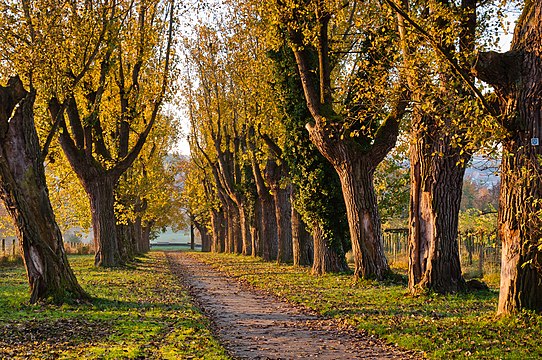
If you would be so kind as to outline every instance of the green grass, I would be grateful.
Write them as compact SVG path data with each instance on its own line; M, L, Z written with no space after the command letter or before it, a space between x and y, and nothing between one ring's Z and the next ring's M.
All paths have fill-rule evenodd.
M223 349L210 333L208 320L192 305L188 296L176 278L170 271L163 253L151 252L148 257L139 258L131 267L110 270L94 268L92 256L71 256L69 260L82 286L95 298L91 303L57 306L28 304L28 289L23 266L15 264L0 266L0 358L67 359L228 359Z
M513 317L499 318L495 317L498 295L496 291L449 295L426 294L417 296L408 295L405 278L400 276L393 282L360 281L355 284L351 275L328 275L316 277L310 275L308 269L263 262L259 259L234 255L202 253L193 253L198 257L234 277L266 290L297 304L302 304L327 317L341 319L341 323L354 326L363 332L376 335L388 342L406 349L419 351L429 358L439 359L458 358L499 359L537 359L542 357L542 316L526 312Z

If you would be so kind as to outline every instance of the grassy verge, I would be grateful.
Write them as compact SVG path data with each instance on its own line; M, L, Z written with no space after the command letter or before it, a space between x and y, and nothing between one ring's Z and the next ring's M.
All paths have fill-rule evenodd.
M542 316L526 312L510 318L496 318L495 313L498 296L496 291L441 296L434 294L415 296L408 295L405 283L361 281L355 284L350 275L329 275L318 277L311 276L307 269L262 262L258 259L233 255L202 253L193 254L230 275L248 282L257 287L274 293L292 302L304 305L326 316L338 318L342 321L370 334L375 334L387 341L406 349L422 351L428 358L443 359L456 358L501 359L537 359L542 357Z
M95 299L91 304L65 305L60 307L45 305L28 305L28 288L23 267L19 265L0 265L0 345L0 358L67 359L228 359L220 345L211 335L208 322L190 302L189 297L169 270L164 254L152 252L148 257L141 258L129 268L109 270L93 268L93 256L71 256L70 262L81 284Z

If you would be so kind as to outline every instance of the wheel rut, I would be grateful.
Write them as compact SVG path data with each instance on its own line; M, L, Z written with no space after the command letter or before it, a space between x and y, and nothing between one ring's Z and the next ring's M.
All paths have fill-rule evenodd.
M417 358L414 354L400 351L383 343L377 339L363 335L355 331L341 330L335 321L310 314L299 307L294 306L266 293L248 287L186 253L171 253L166 255L173 273L179 277L203 312L210 318L216 335L232 357L240 359L313 359L331 360L348 359L396 359Z

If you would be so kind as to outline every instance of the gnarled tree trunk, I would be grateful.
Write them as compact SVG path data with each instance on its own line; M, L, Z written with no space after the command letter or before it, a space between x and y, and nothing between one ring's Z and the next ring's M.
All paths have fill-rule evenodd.
M371 151L365 156L355 151L356 145L337 141L327 138L325 131L319 125L323 120L319 120L315 126L308 126L311 140L319 150L330 162L338 173L345 203L354 259L354 273L356 277L381 279L390 271L384 252L381 230L380 217L378 213L376 197L373 180L374 172L378 163L385 156ZM396 123L393 139L386 148L391 148L395 142L399 124ZM315 245L315 263L316 261L316 243ZM381 149L386 153L390 150Z
M464 289L465 285L461 270L457 238L458 218L461 198L463 178L466 161L461 163L460 149L450 147L448 137L444 136L439 139L429 140L434 136L421 129L428 126L427 120L418 124L417 130L413 130L413 140L410 147L411 176L409 249L409 290L414 293L422 289L429 289L441 293L452 293ZM440 151L442 156L434 155Z
M540 143L542 136L542 68L542 1L526 1L523 12L517 23L510 52L502 54L492 52L480 54L475 69L479 78L493 86L498 97L502 124L507 131L506 137L503 142L503 157L501 167L501 190L499 202L499 233L502 243L501 279L498 312L508 314L527 308L542 313L542 252L539 247L542 233L542 173L540 161L542 150Z
M88 296L79 285L68 263L60 230L56 222L49 198L42 156L34 121L33 107L36 93L25 91L22 82L17 76L9 80L7 87L0 87L0 195L17 229L17 234L23 250L23 257L30 287L30 302L35 303L42 300L46 301L61 302L67 299L87 299Z
M398 11L399 34L401 38L404 65L412 70L405 75L413 92L413 113L411 117L410 150L410 178L411 182L409 222L409 290L414 293L422 289L428 289L441 293L456 292L463 289L465 284L461 271L457 238L457 229L463 179L466 165L470 158L469 149L460 148L470 143L465 132L454 122L453 101L462 101L453 95L465 93L462 86L443 71L437 79L440 102L434 100L435 94L422 83L431 84L433 80L427 82L422 76L435 76L425 73L424 64L415 64L411 56L417 49L411 47L406 36L406 13L390 0L385 1ZM458 55L455 43L451 45L445 39L444 32L451 24L443 17L439 17L434 24L439 36L443 36L438 41L448 54L460 57L464 63L474 50L477 20L476 10L477 0L462 0L459 9L463 11L460 30L457 40L460 50ZM434 6L448 8L448 11L456 11L455 5L447 0L424 4L431 13ZM402 9L408 9L410 1L403 0L401 5ZM438 105L447 105L442 109L438 109Z

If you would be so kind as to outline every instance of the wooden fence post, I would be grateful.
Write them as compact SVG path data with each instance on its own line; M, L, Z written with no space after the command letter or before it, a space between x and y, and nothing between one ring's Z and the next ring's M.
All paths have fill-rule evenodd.
M479 263L478 265L480 276L483 277L483 273L484 253L484 246L483 239L484 233L481 231L479 234L480 249L479 252Z
M2 238L2 253L5 258L6 255L6 251L5 240L6 239Z
M13 239L12 242L12 255L15 259L16 254L15 239Z

